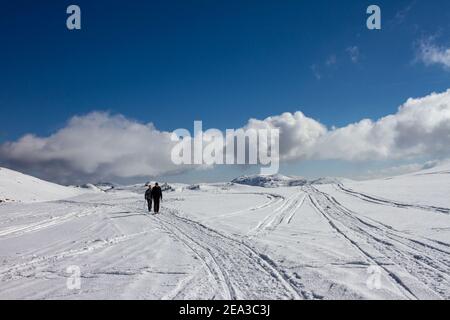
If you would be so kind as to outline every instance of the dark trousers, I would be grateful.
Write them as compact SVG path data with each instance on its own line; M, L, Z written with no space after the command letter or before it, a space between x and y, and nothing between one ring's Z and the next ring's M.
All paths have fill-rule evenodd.
M147 200L148 206L148 211L151 212L152 208L152 200L150 199Z
M160 200L158 199L154 199L154 212L157 213L159 212L160 204Z

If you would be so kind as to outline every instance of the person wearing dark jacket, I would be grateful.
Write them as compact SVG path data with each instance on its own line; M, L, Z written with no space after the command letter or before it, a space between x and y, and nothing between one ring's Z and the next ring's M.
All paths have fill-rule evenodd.
M162 201L162 191L158 183L155 183L155 185L152 189L151 193L154 204L154 214L159 213L160 201L161 199Z
M145 193L145 200L147 201L148 207L149 212L151 212L152 208L152 188L150 184L149 183L148 188Z

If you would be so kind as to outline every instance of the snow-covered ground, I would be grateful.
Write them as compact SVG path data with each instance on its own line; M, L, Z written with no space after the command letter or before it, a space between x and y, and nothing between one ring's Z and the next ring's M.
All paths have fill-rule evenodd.
M32 202L56 200L75 196L84 193L84 190L79 188L67 187L45 181L26 175L19 173L19 172L0 167L0 202Z
M361 182L337 181L332 184L309 184L266 188L239 184L203 184L196 188L180 184L172 186L175 191L165 192L160 215L148 215L143 200L144 186L117 187L106 192L84 191L80 194L69 194L80 191L57 186L57 190L66 190L53 199L46 193L40 199L38 194L28 197L34 189L45 190L30 186L23 195L18 188L9 196L22 201L53 200L45 202L8 202L0 204L0 299L290 299L450 299L450 165L394 178ZM70 266L79 267L81 279L80 289L70 289L66 283L73 280L73 273L67 272ZM2 175L0 179L0 198L8 194L10 181Z

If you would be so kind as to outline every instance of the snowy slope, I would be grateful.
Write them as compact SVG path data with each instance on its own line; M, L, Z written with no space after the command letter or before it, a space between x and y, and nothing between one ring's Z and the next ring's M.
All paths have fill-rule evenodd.
M15 201L26 202L47 201L73 197L84 193L85 191L59 185L45 181L5 168L0 168L0 201Z
M445 164L439 166L403 175L380 179L364 181L343 182L343 187L350 192L354 189L370 197L385 199L389 201L393 200L401 203L442 207L450 208L450 164Z
M0 205L0 299L450 299L450 214L441 190L448 190L448 176L446 168L434 168L439 170L425 171L393 178L360 182L341 180L334 184L312 184L266 188L241 184L200 184L200 190L189 190L185 185L171 184L176 191L165 192L160 215L149 215L143 200L144 184L116 188L108 192L90 192L66 201L55 201L36 203L8 203ZM67 287L69 265L79 267L81 274L81 288L73 290ZM328 178L321 182L334 182Z

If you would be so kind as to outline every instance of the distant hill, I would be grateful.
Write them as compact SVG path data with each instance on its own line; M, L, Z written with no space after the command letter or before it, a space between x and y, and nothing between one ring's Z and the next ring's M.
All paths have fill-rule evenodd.
M73 197L84 193L85 191L75 188L63 186L43 180L8 169L0 167L0 202L32 202L56 200Z
M231 181L232 183L252 186L256 186L268 188L283 187L288 187L309 185L330 184L336 183L340 183L340 178L330 178L326 177L313 180L307 180L306 178L294 176L287 176L279 174L274 175L247 175L236 178Z
M274 175L247 175L236 178L231 181L233 183L253 186L257 186L269 188L285 186L300 186L304 185L308 183L307 179L300 177L296 177L286 176L279 174Z

